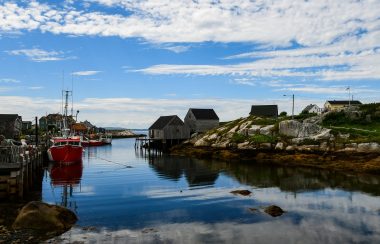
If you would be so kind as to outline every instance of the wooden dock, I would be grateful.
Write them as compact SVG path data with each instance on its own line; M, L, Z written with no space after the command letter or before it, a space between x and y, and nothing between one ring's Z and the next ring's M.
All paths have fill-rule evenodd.
M175 145L177 145L184 141L184 139L163 139L149 138L143 137L145 138L136 138L134 147L136 148L134 149L146 150L150 151L151 150L157 150L161 152L166 152L171 147Z
M22 199L27 192L33 189L37 179L41 179L43 166L43 156L41 151L37 148L29 146L25 147L12 145L10 146L0 146L0 199L6 198L11 199Z

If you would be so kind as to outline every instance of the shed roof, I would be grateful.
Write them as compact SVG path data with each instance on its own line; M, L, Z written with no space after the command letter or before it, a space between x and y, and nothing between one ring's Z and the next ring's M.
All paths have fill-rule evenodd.
M252 105L250 115L258 116L271 117L277 117L278 115L278 106L276 105Z
M326 101L329 103L333 105L350 105L348 104L355 105L361 105L362 103L360 101L356 100L350 100L352 101L346 100L334 100L330 101Z
M190 108L189 111L191 111L195 117L196 119L201 120L219 120L219 118L213 109L206 109Z
M15 120L20 117L19 116L18 114L17 114L0 114L0 120Z
M172 124L177 124L184 125L183 121L176 115L172 115L168 116L160 116L149 128L149 130L154 129L162 129L166 126Z

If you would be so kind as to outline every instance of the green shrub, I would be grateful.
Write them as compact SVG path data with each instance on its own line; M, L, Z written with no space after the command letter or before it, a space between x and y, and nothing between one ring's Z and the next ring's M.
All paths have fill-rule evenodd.
M248 138L248 137L239 133L234 133L231 139L231 142L236 143L241 143L247 140Z

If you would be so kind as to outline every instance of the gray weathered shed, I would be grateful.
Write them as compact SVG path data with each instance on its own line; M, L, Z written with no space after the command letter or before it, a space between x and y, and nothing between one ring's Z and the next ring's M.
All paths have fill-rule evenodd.
M219 126L219 118L213 109L206 109L190 108L184 119L185 124L190 128L190 132L193 133L204 132Z
M4 138L9 138L13 139L17 138L21 135L22 127L22 117L17 114L0 114L0 134L4 135L6 137Z
M252 105L250 115L261 117L268 117L277 118L278 116L278 106L276 105Z
M190 136L190 132L188 126L186 126L182 120L176 115L172 115L170 116L162 116L154 122L152 126L149 127L149 137L153 139L161 139L165 140L170 139L188 139Z

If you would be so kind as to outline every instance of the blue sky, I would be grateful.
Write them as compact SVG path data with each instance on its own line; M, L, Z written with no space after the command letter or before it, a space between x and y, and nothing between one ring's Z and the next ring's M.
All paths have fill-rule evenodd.
M307 104L315 103L322 107L325 100L348 99L349 93L363 102L380 102L380 1L299 1L230 0L186 1L125 0L41 1L0 1L0 113L18 113L27 120L53 112L60 112L61 87L74 90L74 110L80 110L79 121L87 119L99 126L121 126L129 128L146 128L162 115L176 114L183 118L189 107L214 108L223 121L248 116L251 104L278 104L280 111L291 111L291 97L282 95L296 94L295 110L299 113Z

